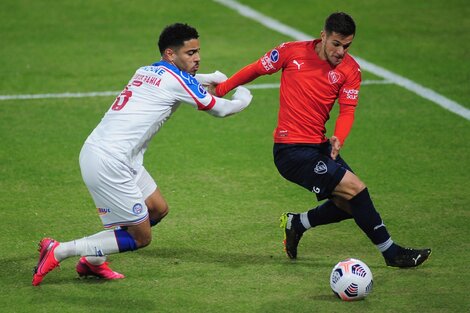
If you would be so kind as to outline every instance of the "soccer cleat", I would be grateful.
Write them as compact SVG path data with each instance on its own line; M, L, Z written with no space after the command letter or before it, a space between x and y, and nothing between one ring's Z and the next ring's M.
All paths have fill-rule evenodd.
M385 259L387 266L405 268L416 267L423 263L429 257L431 253L431 249L420 249L400 248L397 254L393 258Z
M82 257L79 261L76 266L76 271L80 277L87 276L93 276L104 279L108 280L121 279L126 277L124 275L114 271L110 269L107 262L100 265L93 265L87 261L86 257Z
M284 229L284 238L283 242L284 246L284 250L290 259L297 259L297 249L299 242L302 237L303 233L297 230L293 227L292 222L293 217L298 214L290 213L283 213L280 218L280 223L281 221L280 227Z
M55 268L59 266L59 261L55 260L54 251L60 243L50 238L45 238L40 241L38 250L40 254L37 266L34 269L32 284L34 286L38 286L42 281L46 274L47 274Z

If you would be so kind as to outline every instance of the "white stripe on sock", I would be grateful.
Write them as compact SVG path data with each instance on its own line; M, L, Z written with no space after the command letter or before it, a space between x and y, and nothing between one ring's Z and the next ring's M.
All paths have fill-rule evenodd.
M310 229L311 227L308 217L307 212L305 212L300 214L300 220L302 224L305 229Z
M383 243L376 245L376 246L380 252L384 252L385 251L392 246L393 242L394 243L392 239L390 237L388 240Z

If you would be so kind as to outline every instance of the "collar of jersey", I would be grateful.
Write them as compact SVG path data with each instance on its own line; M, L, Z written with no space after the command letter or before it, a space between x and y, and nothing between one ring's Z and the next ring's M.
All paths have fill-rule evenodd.
M172 71L179 74L180 72L184 72L185 71L181 71L179 68L172 64L166 61L161 60L161 61L156 62L151 65L156 67L160 66L163 66L170 69Z

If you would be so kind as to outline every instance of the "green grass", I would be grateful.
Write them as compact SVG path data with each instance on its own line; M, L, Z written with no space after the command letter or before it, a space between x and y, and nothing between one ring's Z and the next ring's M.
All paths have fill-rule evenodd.
M253 103L246 111L226 119L217 119L184 105L167 123L148 148L145 163L170 205L170 215L154 231L154 243L139 251L111 256L112 267L128 276L125 280L113 282L78 279L74 269L76 259L65 260L60 269L49 274L38 289L31 286L31 271L37 260L36 243L45 235L68 241L102 229L91 199L81 179L77 161L81 145L113 101L113 97L70 99L13 100L0 102L0 220L3 226L0 230L0 302L4 312L384 312L464 312L470 310L467 293L470 277L466 264L470 256L470 227L469 122L395 85L369 85L362 88L356 122L342 154L366 184L395 241L404 245L434 248L432 258L420 268L409 270L388 269L377 251L351 220L308 231L300 244L300 260L291 263L283 254L277 218L284 210L303 211L317 204L312 194L280 178L272 162L272 131L276 125L278 90L254 90ZM218 69L230 74L282 41L290 40L210 1L135 2L115 1L7 1L0 13L3 44L0 50L0 95L121 90L137 67L155 61L155 40L162 27L175 21L186 21L199 28L203 51L202 73ZM340 9L353 13L360 28L351 53L414 80L469 108L469 63L463 61L470 44L461 37L469 28L467 16L470 7L463 1L427 1L425 6L419 1L357 1L343 5L340 1L312 4L274 0L267 3L252 0L243 2L302 31L317 36L326 13ZM346 304L333 297L328 280L332 265L347 256L363 259L373 271L375 283L373 293L364 301ZM278 81L279 75L259 79L258 83ZM376 78L365 72L365 79Z

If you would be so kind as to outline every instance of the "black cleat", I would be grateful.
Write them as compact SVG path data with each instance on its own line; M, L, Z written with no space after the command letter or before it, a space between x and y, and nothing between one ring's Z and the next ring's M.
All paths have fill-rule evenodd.
M283 242L284 246L284 250L290 259L297 259L297 249L299 242L302 237L303 233L297 230L293 227L292 222L293 217L298 214L290 213L283 213L280 218L280 222L281 222L280 226L284 231L284 238Z
M431 249L417 249L405 248L401 248L398 252L395 257L389 259L385 259L387 266L405 268L415 267L420 265L426 260L427 260L431 253Z

